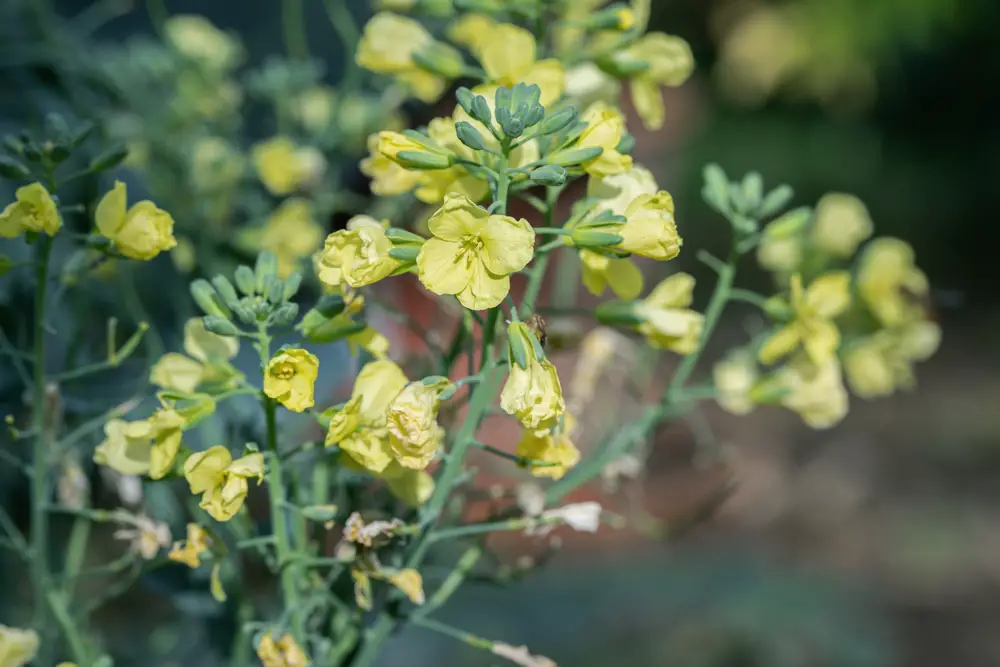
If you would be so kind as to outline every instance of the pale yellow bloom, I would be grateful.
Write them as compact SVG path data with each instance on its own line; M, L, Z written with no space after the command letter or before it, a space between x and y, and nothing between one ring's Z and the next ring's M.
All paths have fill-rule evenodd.
M390 403L387 409L387 424L390 437L390 445L395 459L404 467L419 470L425 469L434 458L444 439L444 429L438 424L437 419L440 392L448 383L427 385L421 381L409 383Z
M630 84L633 102L647 129L655 130L662 128L664 121L664 106L659 86L680 86L689 78L694 68L694 60L690 47L686 41L678 37L656 32L652 32L643 36L623 54L626 58L647 63L649 67L632 78Z
M291 634L287 632L277 640L273 639L273 634L269 632L262 636L257 647L257 654L264 667L308 667L309 659Z
M278 262L278 277L285 278L298 268L303 259L311 256L323 240L323 229L315 219L310 202L306 199L294 197L283 201L271 214L262 228L241 230L241 240L256 250L268 250L276 255Z
M322 173L326 165L325 160L319 151L311 147L299 147L287 137L278 136L254 145L251 152L252 160L261 182L272 195L286 195L313 183Z
M561 97L565 89L565 72L560 62L556 59L536 60L537 46L534 36L528 30L511 24L501 24L478 36L476 54L482 64L490 83L511 87L518 83L533 84L538 85L541 90L540 103L544 106L549 106Z
M434 478L425 471L406 468L393 461L383 471L380 476L385 480L390 491L399 499L411 507L419 507L426 503L433 493L435 486Z
M566 87L565 94L567 104L575 108L585 108L598 101L614 105L620 98L620 83L593 63L587 62L570 68L566 73Z
M636 313L642 320L638 329L652 347L672 350L680 354L690 354L696 350L700 339L704 319L703 315L694 311L689 308L693 300L694 278L687 273L677 273L662 281L636 308Z
M127 192L125 183L116 181L113 189L102 198L95 211L95 222L100 233L114 242L115 246L123 255L132 259L143 260L153 259L162 251L168 251L177 245L173 234L174 221L168 212L161 210L152 202L147 200L141 201L127 208Z
M598 101L590 106L580 118L589 125L581 134L576 143L574 148L601 148L603 153L581 165L590 176L604 177L627 172L633 167L632 157L618 152L617 147L626 134L625 118L618 109Z
M345 283L351 287L356 288L372 284L389 276L404 263L388 255L394 246L387 236L381 223L367 216L355 216L346 230L340 230L329 235L326 240L317 260L317 274L320 280L331 287L339 287Z
M849 194L831 193L823 196L817 204L812 230L812 240L817 247L836 257L845 259L853 255L860 244L871 236L874 228L868 210L861 200Z
M865 399L887 396L899 389L908 390L914 387L915 379L912 367L913 363L926 360L935 353L940 343L941 329L935 322L920 321L907 325L901 329L884 329L849 346L843 357L844 368L849 385L856 395Z
M509 275L524 268L533 257L535 234L527 220L500 215L492 215L462 195L447 195L443 205L430 219L428 225L433 238L424 243L417 260L418 277L427 289L437 294L456 295L464 307L474 310L484 310L497 306L509 292L510 282Z
M185 418L173 409L161 408L146 420L127 422L117 419L109 420L105 425L105 439L95 448L94 461L127 475L140 475L147 474L154 479L161 479L171 470L182 440L182 430L186 423Z
M375 473L382 473L395 458L389 443L390 437L387 421L387 410L393 400L407 384L407 377L396 364L388 360L380 360L366 364L356 378L351 399L339 410L332 415L326 439L326 445L338 444L340 449L365 468Z
M424 603L425 599L422 582L422 578L420 574L417 570L410 568L406 568L387 576L387 581L401 591L415 604L420 605Z
M829 428L841 421L848 411L848 394L843 384L840 364L835 357L827 358L818 365L814 364L804 355L797 358L778 371L776 379L786 392L781 401L783 406L796 412L811 427L817 429Z
M713 368L714 385L718 393L717 401L724 410L736 415L744 415L749 413L753 410L754 402L751 396L751 392L758 380L759 372L756 362L752 355L745 352L739 351L729 355L715 364Z
M419 181L419 186L414 194L425 203L432 204L441 202L449 194L466 196L475 203L483 200L489 192L489 186L484 180L472 174L462 165L455 165L448 168L422 172ZM428 134L434 142L462 159L476 160L475 151L461 143L457 136L455 122L461 118L456 110L456 118L435 118L428 124ZM466 122L473 122L484 136L493 137L479 124L465 117Z
M465 47L479 59L482 59L482 53L488 42L483 38L496 30L497 24L490 16L480 13L471 12L462 14L447 27L447 37L453 42Z
M164 23L165 38L178 52L207 67L219 70L226 70L238 65L242 57L242 50L238 41L226 33L221 31L201 15L178 14L171 17Z
M511 353L509 361L509 376L501 393L501 408L506 412L517 417L526 428L538 430L551 427L565 413L565 403L559 378L555 368L548 360L536 353L540 348L537 339L531 340L526 339L536 335L521 323L512 323L508 329L510 338ZM524 367L520 362L521 354L515 354L514 345L524 354Z
M587 188L587 197L599 199L597 210L607 210L616 215L625 216L628 208L636 199L643 195L655 195L659 190L654 176L649 170L641 166L635 166L628 171L603 177L591 176L588 181Z
M308 131L315 133L321 132L327 128L332 120L337 99L335 90L329 86L317 85L302 92L294 102L293 109L297 118Z
M248 479L255 476L259 483L263 479L264 469L263 455L259 453L250 454L235 460L226 447L220 445L192 455L184 462L184 473L193 494L203 494L200 506L217 521L228 521L242 508L244 500L248 492Z
M167 353L156 362L150 371L150 383L161 388L188 394L193 393L201 381L203 374L203 364L180 353Z
M609 256L590 249L582 248L579 253L581 264L581 280L588 291L596 296L600 296L609 286L618 298L625 300L633 300L641 294L644 282L642 273L636 265L628 258L618 258Z
M772 272L788 274L799 269L803 260L804 248L804 238L803 231L809 221L809 217L794 211L775 220L766 226L762 234L757 250L757 260L761 267Z
M314 355L303 349L293 348L280 351L269 361L264 377L263 390L266 395L276 400L289 410L301 412L314 405L314 385L318 375L319 361Z
M35 630L15 628L0 624L0 667L23 667L33 660L39 647L39 638Z
M678 255L682 244L674 219L674 206L672 198L667 192L661 191L653 195L640 195L625 210L626 224L614 228L613 233L621 236L623 240L614 247L630 253L662 261L673 259Z
M176 542L167 556L170 560L184 564L193 569L198 568L201 563L200 556L209 549L209 540L208 533L196 523L188 523L186 529L186 539Z
M374 194L380 196L389 196L401 194L412 191L416 187L422 176L421 172L404 168L381 152L379 148L380 141L379 134L373 134L368 137L369 156L361 161L360 166L362 173L372 179L371 189Z
M388 12L380 12L367 23L356 54L356 61L359 66L374 72L392 75L408 87L415 96L425 102L433 102L440 98L448 81L441 75L423 69L415 63L414 56L419 53L425 54L433 52L438 62L456 74L461 70L462 62L461 55L451 47L436 41L419 22Z
M861 259L857 277L858 292L881 323L887 326L898 326L922 317L924 310L918 299L927 294L929 287L927 277L915 264L915 256L911 245L899 239L887 237L873 240L866 249Z
M850 306L850 275L846 272L839 271L825 274L813 281L808 289L803 289L801 275L795 274L791 278L789 307L792 313L792 320L772 335L764 344L759 353L760 360L766 364L772 364L793 352L801 345L813 363L818 365L833 357L840 343L840 333L833 320Z
M550 429L543 430L525 429L517 446L516 455L534 461L551 465L528 465L532 475L538 477L547 477L557 480L563 477L569 469L576 465L580 459L580 452L573 443L568 432L570 428L564 428L562 432L556 433Z
M13 238L24 232L44 233L52 237L62 226L62 220L55 202L45 187L37 182L18 188L15 192L16 201L8 205L0 214L0 237Z
M204 318L196 317L186 321L184 327L184 340L183 345L186 352L195 359L204 362L209 362L219 360L229 360L236 356L239 350L239 339L235 337L222 336L208 331L204 325Z

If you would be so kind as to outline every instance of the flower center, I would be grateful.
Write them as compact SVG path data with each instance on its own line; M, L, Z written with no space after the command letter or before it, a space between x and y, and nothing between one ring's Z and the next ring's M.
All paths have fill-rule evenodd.
M281 363L273 370L273 375L279 379L284 380L289 380L293 378L295 374L295 370L293 365L289 363Z
M479 233L466 235L462 240L460 249L458 253L458 257L465 257L467 262L471 262L483 251L484 243Z

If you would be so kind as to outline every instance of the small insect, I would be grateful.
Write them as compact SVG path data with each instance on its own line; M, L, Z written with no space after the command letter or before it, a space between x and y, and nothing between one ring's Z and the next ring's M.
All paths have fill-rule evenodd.
M528 327L534 332L538 339L542 348L545 348L548 338L547 328L544 320L540 315L536 313L528 321Z

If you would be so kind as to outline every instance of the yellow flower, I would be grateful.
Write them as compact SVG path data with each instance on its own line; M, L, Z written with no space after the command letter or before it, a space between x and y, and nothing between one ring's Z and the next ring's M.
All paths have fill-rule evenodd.
M526 428L538 430L551 427L565 412L565 403L560 382L555 367L543 356L538 338L523 323L515 322L508 327L509 347L509 376L501 393L501 408L509 414L516 416Z
M818 365L813 364L807 356L800 356L778 371L776 379L786 392L781 401L783 406L796 412L811 427L817 429L829 428L842 420L848 410L848 394L843 384L840 364L835 357L827 358Z
M152 479L161 479L171 470L182 440L182 430L187 421L178 412L168 407L156 411L148 420L128 422L116 419L110 420L105 424L105 439L95 448L94 461L127 475L143 475L148 473Z
M570 68L566 74L566 103L575 108L585 108L594 103L599 101L609 104L614 104L620 99L620 83L593 63L587 62Z
M422 172L415 195L425 203L432 204L442 202L447 194L464 195L476 203L485 198L489 191L488 184L458 164L448 168ZM428 124L428 133L432 140L458 157L469 160L476 160L475 151L458 141L455 122L463 119L456 109L454 120L449 118L435 118ZM523 148L514 151L512 155L511 167L517 167L514 159ZM476 123L482 130L481 134L492 137L480 124Z
M389 443L390 437L387 425L387 410L393 400L407 384L407 377L396 364L388 360L380 360L366 364L356 378L351 399L339 410L332 415L325 445L339 444L340 449L365 468L375 473L382 473L394 459Z
M648 68L631 78L630 86L633 102L639 115L648 129L653 130L660 129L664 122L664 106L659 86L680 86L689 78L694 68L694 59L689 45L681 38L657 32L652 32L645 35L624 53L624 57L647 63Z
M269 250L276 255L278 262L278 276L285 279L298 267L301 260L312 255L323 239L323 230L314 218L311 205L308 200L293 197L284 201L270 216L262 229L246 230L241 233L243 240L256 250Z
M632 300L638 297L643 287L643 276L641 272L630 259L612 257L583 247L579 253L581 264L581 280L588 291L596 296L600 296L609 285L617 297L624 300Z
M162 388L183 393L193 393L201 381L203 374L203 365L199 362L179 353L167 353L156 362L150 371L150 383Z
M252 160L261 182L271 194L280 196L289 194L315 181L325 168L325 160L319 151L310 147L298 147L287 137L279 136L254 145L252 149Z
M565 72L560 62L556 59L536 60L537 46L534 36L523 28L510 24L502 24L476 36L479 42L476 48L476 55L480 60L490 82L499 85L511 87L518 83L533 84L538 85L541 90L540 103L544 106L549 106L561 97L565 89Z
M516 455L534 461L550 465L533 465L529 466L532 475L538 477L548 477L555 480L562 478L570 468L576 465L580 459L580 453L571 440L568 432L569 428L564 428L562 432L556 433L550 429L543 430L525 429L516 449Z
M35 631L11 627L0 624L0 667L23 667L33 660L39 646L39 637Z
M174 15L163 24L167 41L180 53L210 68L221 70L226 70L238 65L242 57L242 50L238 41L216 27L201 15Z
M858 396L865 399L888 396L898 389L911 390L915 384L912 364L918 361L924 361L934 354L940 344L941 328L934 322L920 321L897 330L888 329L882 330L849 346L844 355L844 368L850 388Z
M433 477L423 470L416 470L404 467L393 460L382 472L380 476L385 480L390 491L398 498L410 507L419 507L426 503L433 493L435 486Z
M414 60L414 55L434 52L443 65L450 69L461 67L461 55L449 46L438 42L416 21L388 12L381 12L371 19L366 25L356 53L356 61L359 66L374 72L393 75L410 89L416 97L427 103L436 101L444 91L448 80L418 66Z
M352 356L358 355L358 348L362 349L376 359L387 359L390 348L390 343L389 339L374 328L368 327L358 333L350 335L346 339Z
M448 382L428 385L421 381L409 383L390 403L387 409L387 424L390 437L390 444L395 460L404 467L419 470L425 469L433 459L444 439L444 429L438 424L437 419L440 392Z
M886 237L873 240L866 249L861 259L857 277L858 292L879 321L886 326L898 326L922 317L924 311L917 298L927 294L929 287L926 275L916 267L914 252L910 245L899 239Z
M798 211L792 211L769 223L763 231L757 251L757 260L761 267L772 272L787 274L796 271L802 263L804 242L803 231L809 222L809 214L804 215Z
M360 162L360 168L362 173L372 179L371 188L373 194L380 196L389 196L401 194L412 191L416 187L422 176L421 172L404 168L388 157L379 150L380 139L378 133L368 136L368 144L369 156Z
M714 385L718 393L717 401L724 410L736 415L744 415L749 413L753 410L754 402L751 396L751 392L758 380L758 368L755 360L752 355L741 351L731 354L714 365L713 370Z
M275 642L271 631L262 636L257 647L257 654L264 667L307 667L309 659L290 633L285 633Z
M482 53L487 43L483 37L492 33L497 27L496 23L490 16L480 13L470 12L461 15L447 27L447 37L453 42L466 48L479 59L482 59Z
M318 359L308 351L296 348L279 351L270 361L265 372L263 391L269 397L276 400L289 410L301 412L314 405L314 385L318 375Z
M620 111L602 102L595 102L585 111L580 120L589 124L576 141L575 148L599 148L603 149L600 155L582 164L586 172L592 176L603 177L628 172L633 166L632 157L618 152L617 147L625 135L626 130L624 118Z
M672 350L683 355L689 354L697 350L704 319L703 315L688 308L691 304L693 299L694 278L687 273L678 273L664 280L641 302L636 307L636 313L642 320L638 329L652 347Z
M822 197L816 207L814 223L812 229L812 239L817 247L836 257L845 259L853 255L859 245L870 237L873 231L873 225L868 210L861 200L849 194L831 193Z
M201 562L200 556L209 549L208 533L196 523L188 523L186 530L186 539L176 542L167 556L170 560L184 564L193 569L200 567Z
M348 224L348 228L330 234L327 238L317 260L317 274L320 280L331 287L339 287L345 283L354 288L370 285L387 277L402 266L403 262L390 256L393 245L387 236L381 223L367 216L356 216Z
M792 276L790 287L790 307L793 320L772 335L764 344L759 353L760 360L766 364L772 364L791 353L801 345L812 362L818 365L833 357L840 343L840 334L833 320L850 306L850 275L846 272L839 271L825 274L814 280L808 289L803 289L801 277L798 273Z
M603 177L591 176L588 181L587 197L599 199L597 208L601 210L607 210L615 215L626 216L626 211L632 203L642 195L654 195L658 192L659 188L653 175L648 169L640 166L634 166L630 171Z
M51 237L62 227L62 220L55 202L45 187L37 182L18 188L15 193L16 201L8 205L0 214L0 237L13 238L24 232L45 233Z
M417 260L418 277L426 288L437 294L456 295L463 306L472 310L483 310L497 306L508 293L510 285L509 275L524 268L533 257L535 234L527 220L498 215L492 215L466 197L459 195L447 195L443 205L430 219L428 225L433 238L424 243Z
M98 204L95 213L96 226L101 234L114 242L115 246L124 256L138 260L149 260L154 258L162 251L168 251L177 245L173 233L174 221L169 213L158 208L153 202L146 200L138 202L127 209L127 192L125 183L116 181L113 189L104 196Z
M388 575L387 579L390 583L401 591L415 604L420 605L424 603L425 599L422 583L422 578L420 574L417 570L411 568L407 568Z
M627 220L625 224L615 228L613 232L624 239L614 247L630 253L662 261L670 260L678 255L682 244L674 219L674 206L672 198L667 192L661 191L654 195L639 195L627 208L624 214Z
M231 359L236 356L239 350L239 339L235 337L222 336L208 331L204 325L204 318L196 317L186 321L184 327L184 349L190 356L199 361L206 362Z
M336 93L332 87L319 85L309 88L302 93L295 99L293 110L297 118L308 131L315 133L321 132L327 128L332 120L336 102Z
M229 450L223 446L215 446L207 450L191 455L184 463L184 473L193 494L203 494L200 506L217 521L226 521L232 518L241 508L248 491L248 479L256 476L259 484L263 477L264 469L263 454L255 453L233 460Z

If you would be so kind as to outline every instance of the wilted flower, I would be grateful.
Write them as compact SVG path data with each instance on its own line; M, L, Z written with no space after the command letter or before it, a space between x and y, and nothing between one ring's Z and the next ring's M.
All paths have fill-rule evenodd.
M386 235L384 225L369 216L355 216L349 223L348 228L330 234L325 241L323 250L319 253L317 263L317 274L320 280L331 287L339 287L345 283L351 287L356 288L372 284L389 276L404 263L388 255L394 246Z
M319 361L314 355L303 349L293 348L279 351L269 362L265 371L263 391L269 397L276 400L289 410L301 412L314 405L314 387L318 374Z
M116 530L114 534L115 538L129 541L132 551L139 554L144 560L151 560L157 556L160 550L171 546L171 534L168 526L164 523L156 521L144 515L129 516L130 526Z
M8 205L0 214L0 237L13 238L24 232L44 233L52 237L62 226L62 220L57 205L48 191L42 184L36 182L19 188L15 192L16 201Z
M390 444L395 460L404 467L419 470L424 470L434 458L444 439L444 431L437 421L440 392L447 385L447 381L436 383L426 384L422 381L410 382L390 403L387 409L387 425L390 437Z
M600 503L590 501L586 502L574 503L555 509L546 511L541 514L542 519L555 520L564 523L576 531L595 533L599 529L602 510Z
M286 632L277 641L273 637L273 633L269 632L261 637L257 647L257 654L264 667L308 667L309 659L296 641L293 635Z
M524 268L532 259L535 236L531 226L526 220L499 215L492 215L463 195L447 195L443 205L430 219L428 225L433 238L424 243L417 260L418 276L425 287L436 294L449 295L454 294L465 307L475 311L496 307L508 293L510 285L509 275Z
M572 420L567 416L563 429L558 432L554 429L537 430L533 429L525 429L516 449L516 455L544 465L529 465L530 473L537 477L547 477L557 480L563 477L569 469L576 465L580 459L580 453L570 438Z
M407 568L398 571L387 576L387 580L401 591L415 604L420 605L425 602L425 597L420 573L416 570L411 568Z
M234 461L229 451L225 446L215 446L205 451L193 454L184 463L184 473L193 494L204 494L199 505L218 521L228 521L242 508L244 500L248 492L248 479L255 476L259 482L263 479L264 469L263 455L259 453L250 454Z
M209 540L208 533L196 523L188 523L186 529L186 539L176 542L167 556L170 560L184 564L193 569L200 567L201 561L199 557L209 549Z
M358 512L353 512L345 523L344 534L344 539L365 547L372 547L380 537L390 538L396 530L404 525L397 518L390 521L374 521L367 524Z
M526 646L514 646L501 642L493 642L491 646L491 651L495 654L521 667L557 667L556 663L544 656L536 655L531 654Z
M167 251L175 247L177 243L173 235L174 221L168 212L161 210L152 202L147 200L141 201L127 208L127 192L125 183L116 180L114 188L102 198L95 211L95 222L100 233L114 242L115 247L125 256L137 260L151 260L163 251Z

